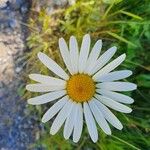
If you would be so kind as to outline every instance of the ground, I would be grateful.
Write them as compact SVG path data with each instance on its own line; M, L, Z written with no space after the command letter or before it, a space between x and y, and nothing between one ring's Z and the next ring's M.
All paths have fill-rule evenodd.
M32 146L32 144L38 137L38 133L39 127L35 123L36 117L29 115L28 109L26 109L27 105L26 101L21 98L18 91L19 87L23 85L20 75L23 73L23 69L25 65L24 58L24 54L27 48L26 49L25 43L26 29L21 23L25 17L29 14L27 13L29 5L27 1L15 1L13 0L8 3L4 3L7 1L1 1L0 8L0 150L25 150Z

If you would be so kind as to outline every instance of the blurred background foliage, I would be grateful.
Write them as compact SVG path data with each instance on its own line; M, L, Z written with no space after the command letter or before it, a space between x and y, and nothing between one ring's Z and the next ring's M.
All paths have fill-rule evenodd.
M42 128L40 138L32 147L43 146L43 149L50 150L70 150L74 149L81 150L91 150L95 149L106 150L129 150L135 149L150 150L150 71L150 0L82 0L77 0L75 4L70 5L68 4L62 7L57 8L50 12L47 11L48 6L44 5L39 11L35 10L36 4L41 0L33 0L32 10L30 14L30 19L28 25L31 34L28 36L27 43L30 50L26 55L27 59L26 73L40 73L50 75L55 75L41 64L37 58L37 53L41 51L49 55L53 59L58 62L60 66L65 67L59 53L58 44L58 37L64 37L67 41L71 35L75 35L80 43L83 35L87 33L90 33L92 40L92 46L98 38L103 40L103 46L102 50L105 51L110 47L114 45L118 46L118 50L115 57L122 53L127 53L127 60L122 64L120 68L124 68L132 70L134 74L128 80L139 85L137 91L125 93L135 98L135 103L131 106L133 109L133 113L125 115L121 113L114 112L123 124L124 127L122 131L118 131L112 127L112 136L106 136L99 127L99 140L95 145L90 139L85 125L82 136L79 143L75 144L71 140L65 141L61 131L54 136L49 135L50 122L44 125L41 123L44 127ZM48 106L37 106L35 111L35 106L29 106L32 115L33 113L37 115L39 119L39 124L43 114L51 104L46 105ZM25 92L25 99L38 95L35 93ZM24 88L19 92L24 95ZM26 82L34 82L27 79Z

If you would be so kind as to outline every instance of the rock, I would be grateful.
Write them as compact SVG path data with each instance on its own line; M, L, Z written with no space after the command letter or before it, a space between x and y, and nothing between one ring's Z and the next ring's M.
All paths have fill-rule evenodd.
M22 14L23 14L27 13L29 8L29 4L26 3L22 5L20 10Z
M4 44L5 43L0 42L0 57L1 59L5 59L7 56L8 47Z
M12 19L8 20L8 26L13 29L17 27L18 27L18 21L15 19Z
M6 7L7 7L7 0L0 0L0 9L2 9Z
M35 120L33 116L29 115L27 118L24 112L26 104L27 103L20 98L17 94L18 89L22 83L19 75L23 68L22 66L24 62L18 63L18 60L22 58L24 51L24 42L26 31L21 29L26 27L20 25L20 21L26 22L22 19L27 19L26 12L28 7L28 3L27 5L28 0L10 0L6 2L5 0L0 0L0 150L23 150L28 149L28 146L34 141L35 137L35 131L33 129L37 128L35 124ZM1 2L4 4L6 5L2 5Z
M22 68L20 67L18 67L15 69L16 73L17 73L21 72Z
M53 13L54 9L53 7L47 7L46 9L46 13L49 15L51 15Z
M9 149L2 147L1 150L9 150Z
M23 3L25 3L25 0L9 0L10 2L10 7L15 10L16 10L20 9Z
M67 4L67 0L53 0L54 5L61 6L63 6Z

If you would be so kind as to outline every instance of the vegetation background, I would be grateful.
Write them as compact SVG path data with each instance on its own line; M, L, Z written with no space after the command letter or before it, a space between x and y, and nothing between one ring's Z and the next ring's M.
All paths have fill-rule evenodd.
M84 34L90 33L93 45L97 39L103 39L103 46L102 50L105 51L110 47L114 45L118 46L118 50L115 57L123 53L127 53L127 58L120 68L125 68L133 71L133 75L128 80L137 84L139 88L135 91L126 93L135 99L135 103L131 106L133 109L133 113L125 115L121 113L114 112L123 124L124 127L122 131L117 130L112 127L112 135L108 136L103 133L100 128L98 128L99 134L99 141L94 144L89 137L86 126L84 126L82 137L77 144L73 143L72 140L65 141L62 134L62 130L54 136L49 135L49 130L51 122L45 124L43 129L41 131L40 139L35 144L31 146L31 149L41 146L42 149L51 150L71 150L75 149L80 150L132 150L150 150L150 76L150 4L150 0L78 0L73 4L66 4L65 6L57 8L50 13L48 11L48 6L44 4L39 10L35 10L36 4L41 0L33 0L32 9L28 26L30 30L30 35L28 36L27 43L30 50L26 55L27 59L26 73L39 73L53 75L50 71L41 64L37 58L37 53L41 51L47 54L63 67L65 67L60 56L58 48L58 37L64 37L67 41L71 35L75 35L78 39L79 43L81 43L81 39ZM40 123L42 115L50 105L46 106L38 106L35 111L35 106L29 106L32 115L33 113L37 115L39 119L37 123ZM30 93L22 89L26 99L30 97L36 96L36 94ZM30 82L27 78L27 82Z

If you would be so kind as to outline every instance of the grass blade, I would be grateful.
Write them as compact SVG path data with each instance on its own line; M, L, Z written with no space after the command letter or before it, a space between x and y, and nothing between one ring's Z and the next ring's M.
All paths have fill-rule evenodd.
M110 136L116 139L125 144L126 144L136 150L140 150L140 149L131 144L127 142L122 139L120 139L120 138L113 135Z
M139 16L129 12L122 10L120 10L121 13L131 17L139 20L143 20L143 18Z
M133 43L120 36L115 33L108 31L107 30L107 34L108 34L117 39L128 44L133 46L135 47L137 46Z

